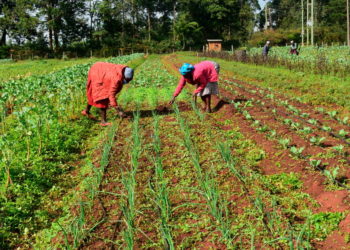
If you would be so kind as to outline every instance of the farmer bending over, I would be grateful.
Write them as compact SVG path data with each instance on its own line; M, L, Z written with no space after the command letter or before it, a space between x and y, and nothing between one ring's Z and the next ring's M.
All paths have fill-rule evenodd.
M203 61L193 66L193 65L186 63L185 62L179 70L181 75L182 75L177 87L169 104L173 104L176 98L181 92L187 82L197 87L193 94L193 98L196 103L197 96L200 96L202 100L205 104L205 108L206 112L211 112L211 95L218 95L218 82L220 67L218 63L211 61Z
M89 70L87 83L86 90L88 103L86 107L82 112L82 114L88 117L93 119L90 113L91 106L94 106L100 109L101 113L101 126L107 126L111 124L106 122L106 113L108 106L114 107L120 117L126 117L126 115L122 109L118 106L115 95L122 90L124 84L128 83L133 79L133 75L134 71L130 68L125 65L121 65L103 62L96 62Z

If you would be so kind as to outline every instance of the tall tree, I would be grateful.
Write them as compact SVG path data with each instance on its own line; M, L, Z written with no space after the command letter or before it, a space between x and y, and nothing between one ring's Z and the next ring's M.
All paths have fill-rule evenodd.
M85 38L87 33L87 18L85 18L86 9L85 0L68 0L64 1L54 0L37 0L37 6L39 9L39 16L44 18L45 20L44 24L48 32L49 45L51 50L59 50L61 46L61 42L64 45L71 42Z
M34 37L36 33L36 29L38 21L31 13L33 12L33 0L2 0L0 3L0 28L1 34L0 41L0 45L5 45L7 36L9 36L20 44L25 40L30 40Z

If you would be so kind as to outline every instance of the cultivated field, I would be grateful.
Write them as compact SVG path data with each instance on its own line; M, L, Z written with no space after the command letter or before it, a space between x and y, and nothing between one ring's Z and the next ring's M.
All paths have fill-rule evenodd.
M213 100L214 112L206 115L191 99L192 86L188 85L172 106L167 105L179 79L178 69L183 62L196 63L204 59L185 52L166 56L137 54L111 59L113 63L126 63L136 69L135 79L121 92L118 101L131 118L117 119L112 109L108 115L114 125L101 129L98 124L79 116L85 104L85 85L87 70L91 64L78 65L44 76L35 76L2 84L0 109L1 113L0 166L1 173L0 248L31 247L39 249L57 248L104 249L300 249L350 249L349 146L350 142L349 103L349 79L332 76L320 76L302 72L292 73L287 69L277 69L215 59L221 64L220 95Z

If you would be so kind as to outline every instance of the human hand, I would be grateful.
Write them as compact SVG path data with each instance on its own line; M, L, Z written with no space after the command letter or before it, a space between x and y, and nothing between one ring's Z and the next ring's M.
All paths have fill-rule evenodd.
M119 117L124 118L128 117L127 116L126 113L119 107L117 107L115 108L119 116Z
M175 101L176 97L175 96L173 97L172 98L169 102L169 105L172 105Z
M118 111L118 115L122 118L126 118L127 116L127 115L124 111L120 111L119 113Z
M194 93L192 94L192 98L195 104L197 104L197 95L198 94Z

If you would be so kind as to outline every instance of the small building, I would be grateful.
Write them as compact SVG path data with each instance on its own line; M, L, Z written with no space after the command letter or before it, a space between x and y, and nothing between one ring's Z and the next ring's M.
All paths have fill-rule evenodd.
M220 52L222 49L222 40L220 39L208 39L207 42L207 51L211 51Z

